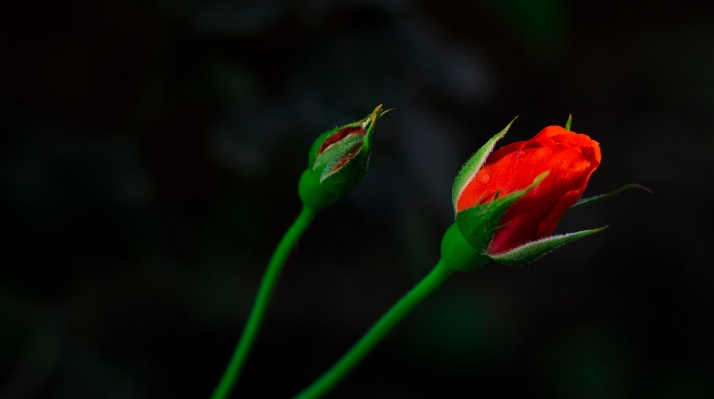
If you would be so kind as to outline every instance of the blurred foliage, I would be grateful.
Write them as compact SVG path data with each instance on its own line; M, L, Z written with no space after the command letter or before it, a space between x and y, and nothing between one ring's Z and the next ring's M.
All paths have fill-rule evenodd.
M637 382L642 378L637 375L636 357L631 346L618 334L605 329L598 331L581 331L566 337L558 342L556 347L550 350L544 362L544 371L557 397L566 398L622 398L633 397Z
M563 46L566 42L567 25L569 13L567 2L563 0L496 0L490 2L500 17L506 21L522 36L522 40L532 47L533 53L545 53Z
M507 355L510 344L508 340L509 334L499 320L497 310L484 299L472 293L453 290L448 295L434 300L429 312L417 323L411 327L410 351L424 358L424 362L459 375L468 376L498 364L500 359Z

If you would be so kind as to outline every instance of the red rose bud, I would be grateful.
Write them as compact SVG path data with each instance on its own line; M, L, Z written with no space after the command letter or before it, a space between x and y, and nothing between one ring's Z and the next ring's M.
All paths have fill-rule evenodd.
M586 135L575 133L558 126L547 127L530 140L510 144L491 154L496 143L508 130L510 125L491 139L465 164L455 181L452 196L458 229L464 240L481 255L509 265L523 265L531 262L565 243L601 230L597 229L551 237L559 221L566 211L577 203L586 187L590 177L600 164L601 158L599 144ZM470 266L454 260L452 268L459 270L470 270L486 262L472 255Z
M300 184L300 196L304 203L318 209L328 206L341 196L352 191L362 182L366 175L371 146L371 139L377 119L390 110L384 110L380 104L370 115L360 121L335 128L321 135L315 142L310 150L308 168L303 174Z
M543 130L531 140L513 143L502 148L490 155L484 164L459 193L456 203L456 211L460 212L476 205L487 203L495 199L497 192L504 196L529 186L537 176L547 171L551 171L541 182L510 207L499 223L503 226L495 233L488 249L489 254L499 254L529 242L552 235L559 221L566 211L579 200L586 187L590 177L600 164L601 156L599 144L586 135L574 133L558 126L550 126Z

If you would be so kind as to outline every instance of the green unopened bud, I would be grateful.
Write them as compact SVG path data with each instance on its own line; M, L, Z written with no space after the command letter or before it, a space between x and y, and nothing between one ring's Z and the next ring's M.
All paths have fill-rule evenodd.
M389 110L384 110L380 104L370 115L359 121L332 129L320 136L315 142L310 150L308 168L301 177L300 188L300 196L304 203L318 209L328 206L341 196L354 190L366 177L371 147L371 140L375 125L378 119Z

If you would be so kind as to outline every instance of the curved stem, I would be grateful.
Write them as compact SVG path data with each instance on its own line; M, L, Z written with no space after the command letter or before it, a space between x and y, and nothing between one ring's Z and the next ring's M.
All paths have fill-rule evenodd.
M211 399L224 399L229 396L241 372L254 343L264 317L277 281L288 256L295 244L315 217L316 211L307 206L303 206L302 211L284 235L275 250L264 275L255 301L241 337L221 379L212 394Z
M319 398L337 385L391 330L401 320L418 304L443 282L452 272L441 259L431 272L414 287L389 310L381 318L345 355L317 380L297 395L293 399L312 399Z

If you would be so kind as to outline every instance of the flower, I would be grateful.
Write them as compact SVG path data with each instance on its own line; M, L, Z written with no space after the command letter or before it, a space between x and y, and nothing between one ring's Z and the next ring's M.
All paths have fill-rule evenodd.
M532 139L508 145L491 154L498 140L505 135L512 123L492 138L468 160L457 176L453 187L452 200L457 222L446 231L441 245L442 259L451 269L464 271L477 269L491 259L506 265L521 266L532 262L560 246L577 239L600 231L607 227L560 235L552 235L560 219L569 209L604 199L630 187L642 187L637 185L626 185L612 193L580 200L590 177L600 164L601 158L599 144L586 135L571 132L569 120L565 127L553 126L545 128Z
M513 122L493 137L468 160L456 177L452 192L452 201L457 221L445 232L441 245L442 262L452 270L469 271L480 267L491 259L510 266L522 266L532 262L560 246L585 236L601 231L606 227L559 235L552 235L559 221L568 210L603 200L630 188L639 188L651 193L649 189L637 184L627 184L610 193L581 199L590 177L600 164L601 156L599 144L586 135L572 132L570 117L565 127L551 126L544 129L532 139L508 145L491 154L498 140L504 136Z
M507 145L489 155L484 164L465 186L457 198L456 205L457 212L492 201L500 195L504 196L528 187L536 177L549 170L549 173L540 183L509 207L499 223L502 227L496 231L486 252L490 254L499 254L513 249L527 243L552 235L564 213L580 199L592 174L601 163L601 151L598 143L585 134L578 134L558 126L548 126L532 139Z
M337 198L354 190L364 179L366 175L371 147L371 138L377 120L389 110L384 110L380 104L371 114L359 121L331 129L320 136L314 143L309 153L308 167L301 178L299 189L301 199L305 204L317 209L323 208L334 202Z

